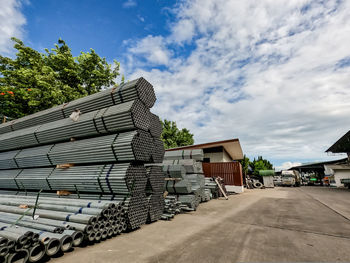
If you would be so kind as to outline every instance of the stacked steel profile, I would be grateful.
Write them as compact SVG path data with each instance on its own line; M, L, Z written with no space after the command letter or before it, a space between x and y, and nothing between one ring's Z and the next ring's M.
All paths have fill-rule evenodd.
M156 100L152 85L142 77L116 87L43 111L0 125L0 190L0 255L0 263L4 256L9 263L18 260L36 262L46 253L49 257L60 251L68 251L72 245L77 247L84 239L91 242L102 240L126 230L136 229L147 221L152 222L161 218L164 205L163 192L164 175L161 168L151 164L163 162L164 148L160 137L162 129L159 117L149 112ZM57 196L56 191L65 195Z
M192 211L196 210L200 202L209 201L212 196L209 189L205 189L205 181L202 166L202 162L204 157L203 150L200 149L196 150L188 150L168 151L165 153L164 160L162 164L164 172L166 176L165 189L169 194L166 198L166 203L164 212L162 218L166 220L173 217L175 214L179 212L178 204L181 203L180 207L181 211Z

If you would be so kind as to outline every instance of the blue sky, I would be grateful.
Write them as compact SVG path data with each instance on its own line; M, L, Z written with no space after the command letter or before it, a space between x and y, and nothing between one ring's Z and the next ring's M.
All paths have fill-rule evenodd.
M167 30L167 18L172 15L167 9L167 5L172 1L123 1L119 0L115 1L99 1L95 0L77 1L53 1L35 0L23 5L22 12L28 21L24 27L25 33L25 39L33 48L41 49L52 46L57 40L60 37L66 41L72 49L73 54L79 54L80 51L92 48L100 55L110 59L122 57L126 51L124 42L128 40L133 40L145 37L150 34L164 34Z
M344 156L329 156L323 152L350 128L348 117L350 113L350 1L334 0L325 1L297 0L262 1L254 0L182 0L174 1L158 0L152 1L130 0L106 1L87 1L0 0L0 54L13 55L9 38L13 36L19 37L35 49L51 48L59 37L65 40L75 54L94 48L99 55L106 57L109 62L115 59L121 62L121 70L128 80L142 75L154 85L158 99L153 111L162 117L176 121L180 127L187 127L194 133L196 143L239 137L244 152L251 157L261 155L273 161L277 167L286 168L299 163L340 158Z

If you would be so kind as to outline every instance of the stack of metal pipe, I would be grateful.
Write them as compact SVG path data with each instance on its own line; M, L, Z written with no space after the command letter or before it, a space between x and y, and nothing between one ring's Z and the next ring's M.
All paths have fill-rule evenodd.
M151 123L150 119L152 115L149 110L139 99L94 111L81 114L77 121L73 121L69 118L64 119L35 126L0 135L0 150L8 150L19 149L25 147L31 147L51 143L70 141L71 138L84 138L103 135L103 134L114 133L138 129L151 132L154 130L150 128Z
M53 248L67 252L71 246L80 245L81 241L96 242L125 231L135 229L146 223L147 219L151 222L158 220L162 215L164 204L163 192L164 174L159 166L148 166L147 171L145 165L163 161L164 147L160 138L162 127L159 117L151 113L150 109L154 104L156 99L152 85L142 77L116 87L43 111L0 125L0 244L7 244L11 233L39 233L39 244L46 254L52 255L56 253ZM7 262L13 262L17 257L20 263L28 260L34 263L37 259L31 256L29 244L37 244L28 238L28 246L23 249L7 249L0 245L0 259L6 257ZM151 192L146 192L147 180L150 185Z
M163 213L161 217L162 220L168 220L172 219L175 215L181 213L181 202L178 201L178 197L173 195L167 195L165 198L164 202L165 204Z
M202 163L204 156L203 150L199 149L197 150L175 150L177 151L170 150L165 153L164 160L162 164L164 173L166 176L166 180L163 188L182 205L180 207L182 211L195 211L197 208L200 202L205 202L210 200L210 192L205 190L205 179L203 174ZM165 210L162 219L166 219L168 218L167 214L172 214Z
M160 219L162 215L164 208L165 203L164 202L164 182L165 176L162 170L162 166L153 165L149 165L151 166L147 166L147 183L146 192L148 204L148 215L147 222L149 223L154 222Z
M122 84L116 87L87 96L43 111L17 119L0 125L0 134L7 133L18 130L66 118L68 118L73 111L77 109L84 113L85 113L101 109L107 107L120 104L138 99L148 108L152 108L156 100L156 98L153 87L148 81L141 77L141 78Z
M127 225L125 218L125 211L123 207L123 202L117 201L105 201L77 199L70 199L68 203L64 198L46 197L40 197L36 202L36 196L14 195L0 194L0 223L15 225L17 227L21 227L30 228L30 231L36 232L45 236L56 238L60 237L61 243L65 243L68 235L73 246L78 246L85 240L90 242L95 241L99 241L118 234L126 230Z

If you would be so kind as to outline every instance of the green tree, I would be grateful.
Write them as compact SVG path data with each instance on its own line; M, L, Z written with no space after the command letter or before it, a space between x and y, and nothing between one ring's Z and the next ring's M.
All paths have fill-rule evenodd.
M259 176L258 175L260 170L272 170L273 168L273 166L271 162L265 159L264 160L262 156L258 156L258 158L256 159L254 158L253 162L250 162L250 165L253 171L253 175Z
M166 149L178 147L182 146L193 145L194 141L193 136L188 129L184 128L180 130L177 127L176 122L164 119L162 122L163 131L161 136L164 143L164 146Z
M0 55L0 113L8 117L17 118L30 114L88 95L98 92L105 86L110 86L115 84L115 79L119 74L119 63L114 60L114 64L107 63L106 59L101 57L92 49L88 52L81 52L79 56L73 57L71 50L63 40L59 39L58 42L52 50L45 49L44 53L39 52L27 46L19 39L13 38L14 43L14 47L17 51L15 59L4 57Z
M240 162L242 166L242 169L243 175L247 175L250 162L249 158L248 158L245 154L243 158Z

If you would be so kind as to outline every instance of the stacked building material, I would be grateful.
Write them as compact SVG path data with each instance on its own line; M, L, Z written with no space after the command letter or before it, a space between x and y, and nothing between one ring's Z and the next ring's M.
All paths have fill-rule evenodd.
M119 234L127 228L127 224L125 218L125 211L123 207L123 202L117 201L110 201L75 199L70 199L68 203L65 199L46 197L40 197L38 202L36 202L36 196L26 196L22 193L17 195L0 194L0 237L6 238L16 241L8 235L4 235L5 231L16 232L21 231L38 233L38 241L48 256L52 256L61 250L64 252L68 251L72 246L78 246L85 240L91 242L98 242L112 236ZM35 206L35 218L32 217ZM36 245L35 241L29 244ZM29 256L32 256L29 249Z
M18 119L0 125L0 134L7 133L14 131L63 119L68 118L74 110L79 109L82 113L86 113L90 112L111 106L120 104L138 99L148 108L152 108L156 100L156 99L152 85L143 78L139 78L116 87L78 99L74 101L55 107Z
M165 204L164 201L164 182L165 176L162 170L162 167L154 165L149 165L151 166L147 166L147 184L146 191L148 203L148 215L147 222L150 223L159 220L162 216Z
M159 117L151 113L150 109L156 100L153 88L145 79L141 78L110 89L4 124L0 126L0 188L3 192L0 196L0 241L3 233L19 229L35 233L48 240L58 240L60 249L65 250L61 239L73 239L71 244L78 245L81 240L99 241L123 231L136 229L147 221L152 222L160 218L164 208L164 175L161 167L144 165L163 161L164 149L160 136L162 129ZM45 245L46 253L52 253L46 242L39 242L41 246ZM14 250L4 251L4 255L15 257ZM33 262L30 252L26 247L28 253L23 253ZM10 236L2 237L5 242ZM38 201L36 196L41 191ZM57 196L55 192L64 194ZM149 186L146 193L147 181Z
M179 151L167 151L165 154L163 164L163 171L166 176L165 189L169 194L167 197L181 203L180 209L184 211L192 211L196 210L200 202L208 201L208 193L206 193L204 188L205 182L202 167L202 162L204 155L202 150L181 150ZM166 216L174 214L165 210L162 219L168 219L172 217Z
M181 202L178 201L176 196L166 196L164 201L165 205L164 207L164 211L161 217L162 220L168 220L172 219L175 215L181 213Z
M209 191L210 193L211 199L214 198L218 198L220 195L220 191L218 186L213 177L206 177L205 180L205 187L204 185L205 190Z

